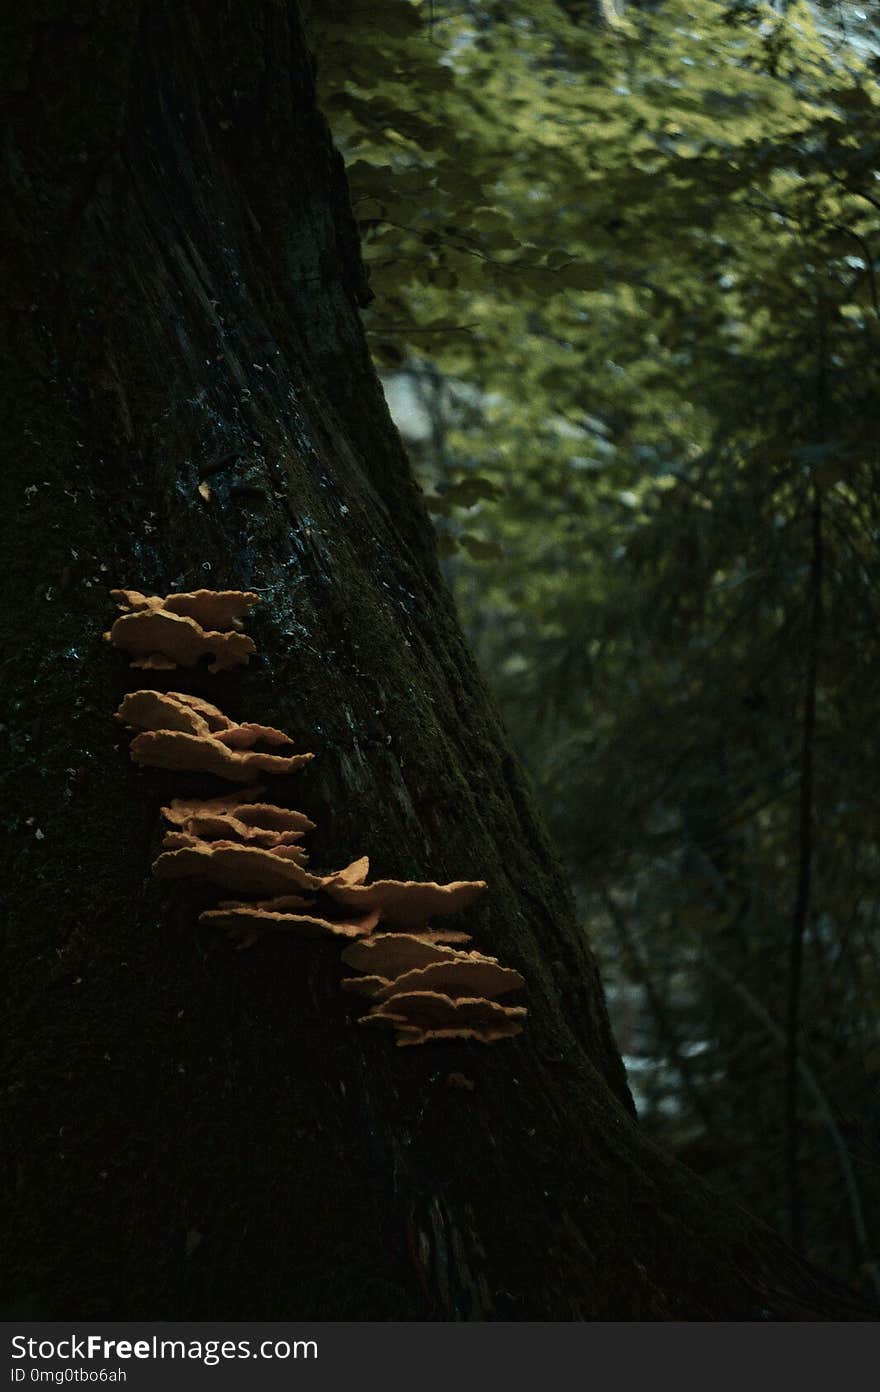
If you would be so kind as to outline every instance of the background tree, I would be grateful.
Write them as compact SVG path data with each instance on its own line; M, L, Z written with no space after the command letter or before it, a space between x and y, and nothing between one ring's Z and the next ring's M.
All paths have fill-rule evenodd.
M3 637L7 762L3 808L15 851L5 875L7 1017L5 1278L17 1312L68 1317L649 1318L847 1317L861 1308L771 1235L658 1152L636 1127L595 968L558 867L462 638L436 564L432 533L367 354L356 309L367 293L340 162L314 101L311 64L296 7L271 1L173 3L22 7L4 19L5 178L3 525L8 574ZM337 954L275 941L240 955L194 928L196 897L168 893L149 876L161 804L181 780L134 770L110 715L133 676L101 638L113 583L187 589L205 582L258 588L265 600L254 630L261 656L244 672L191 681L231 712L289 727L318 757L287 793L316 817L316 864L367 851L378 875L486 876L492 891L471 923L480 942L520 966L529 981L530 1029L508 1048L397 1051L355 1027L339 987ZM445 1086L450 1071L465 1073L474 1091Z

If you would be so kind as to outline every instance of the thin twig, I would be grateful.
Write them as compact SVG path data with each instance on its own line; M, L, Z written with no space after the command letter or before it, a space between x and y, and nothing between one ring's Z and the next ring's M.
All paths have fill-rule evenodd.
M803 1199L800 1168L798 1103L800 1010L803 972L803 946L809 912L813 861L814 783L814 751L819 648L823 615L823 525L821 491L814 482L811 516L812 548L810 571L811 616L805 685L801 748L801 778L799 812L799 859L796 891L789 944L786 1025L785 1072L786 1172L790 1242L796 1250L803 1251ZM819 308L819 347L818 390L819 438L825 440L825 404L826 400L824 314L821 298Z
M683 1090L694 1111L700 1119L708 1135L714 1135L715 1127L706 1102L694 1081L688 1060L682 1051L673 1025L667 1014L662 997L654 985L651 976L624 918L607 887L602 885L601 897L611 922L617 934L630 973L642 987L654 1018L660 1041L669 1060L680 1076Z
M816 1075L803 1056L799 1055L796 1062L799 1075L826 1127L838 1161L847 1196L854 1236L862 1264L880 1301L880 1268L871 1253L871 1244L865 1219L860 1191L848 1149L835 1119L832 1107ZM786 1032L742 982L734 978L704 947L702 961L709 971L730 988L743 1002L754 1017L761 1022L769 1034L779 1043L785 1045L787 1041Z

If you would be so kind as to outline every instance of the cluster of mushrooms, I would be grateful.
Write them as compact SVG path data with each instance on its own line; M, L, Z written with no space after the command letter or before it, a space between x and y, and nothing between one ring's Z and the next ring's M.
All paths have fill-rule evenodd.
M305 938L340 938L347 941L341 960L358 974L341 981L342 988L371 1002L359 1023L393 1030L398 1046L462 1038L490 1044L520 1033L527 1009L499 1004L498 998L526 985L519 972L462 945L472 940L467 933L430 927L429 919L466 910L486 888L484 881L445 883L379 880L368 883L369 862L366 856L329 875L312 873L301 841L315 824L301 812L261 800L266 788L253 780L295 772L314 756L289 752L294 741L282 731L256 723L233 721L208 701L180 692L138 690L125 695L115 718L134 732L129 753L141 766L210 774L240 786L235 791L206 799L176 798L161 810L169 826L153 870L163 880L199 879L235 895L200 914L199 923L226 930L239 947L248 947L266 932L283 932ZM158 597L127 589L110 591L122 612L104 638L131 656L131 668L162 670L194 667L208 655L212 673L246 664L256 645L242 630L245 617L260 597L250 592L202 590Z

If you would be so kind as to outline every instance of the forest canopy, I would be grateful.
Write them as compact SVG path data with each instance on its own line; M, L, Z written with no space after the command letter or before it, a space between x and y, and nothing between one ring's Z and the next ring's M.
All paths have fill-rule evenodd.
M345 158L374 297L365 317L371 347L419 471L464 623L531 775L575 886L585 930L600 953L616 1028L644 1124L702 1175L781 1229L818 1264L879 1295L880 1173L877 1166L880 865L878 690L880 88L872 25L856 6L765 5L746 0L667 0L655 5L384 1L353 7L336 0L310 17L323 107Z

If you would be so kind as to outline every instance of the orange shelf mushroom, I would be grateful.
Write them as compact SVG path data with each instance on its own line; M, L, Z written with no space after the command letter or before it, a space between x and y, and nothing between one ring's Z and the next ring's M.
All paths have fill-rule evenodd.
M203 879L227 889L248 893L266 894L279 893L296 888L312 891L322 888L330 877L317 876L306 871L289 852L297 852L295 847L260 848L226 842L204 843L163 852L154 863L153 871L161 879Z
M525 980L517 970L501 966L496 958L455 949L424 934L380 934L351 945L342 954L343 961L366 975L342 980L342 989L367 997L374 1005L359 1023L383 1025L397 1030L397 1044L416 1044L456 1039L473 1039L487 1044L519 1034L527 1013L524 1007L498 1007L496 997L525 987Z
M360 1019L360 1024L389 1028L395 1031L397 1046L417 1045L435 1041L471 1039L483 1043L493 1043L520 1034L527 1014L525 1007L508 1007L484 998L452 998L445 994L429 991L408 991L378 1005Z
M360 975L342 980L342 989L366 997L369 1007L359 1023L392 1030L399 1047L454 1039L493 1043L521 1033L526 1007L501 1005L497 998L525 987L523 975L490 956L461 948L472 939L464 930L431 928L427 919L468 910L487 887L485 881L430 882L378 880L368 884L369 860L364 856L339 871L318 875L305 868L309 857L299 842L316 826L304 813L261 801L266 788L252 781L256 775L293 773L314 756L288 753L293 741L284 731L253 722L235 722L208 701L185 693L138 690L124 697L115 718L135 732L130 748L131 758L140 765L192 772L207 772L245 786L213 798L175 798L161 810L170 826L152 871L165 880L198 879L252 899L225 899L199 915L201 925L224 929L241 948L270 931L306 939L333 938L348 941L341 959ZM133 656L131 667L166 669L193 667L208 655L212 673L246 664L256 645L242 632L243 622L259 597L251 592L202 590L160 597L129 590L113 590L122 613L104 638ZM393 931L375 932L383 922Z
M378 880L371 884L329 886L328 893L351 908L379 908L383 921L409 927L422 925L428 917L437 914L442 915L460 912L471 906L487 887L485 881L457 882L442 885L432 882Z
M127 694L114 717L129 727L140 731L131 742L130 753L133 760L142 765L175 770L212 773L230 781L249 782L256 773L290 774L311 760L313 754L279 755L255 749L254 745L289 746L294 742L283 732L270 727L252 723L236 724L210 703L178 693L143 690Z
M202 590L162 597L144 595L137 591L121 589L110 592L123 612L104 636L107 641L132 655L131 667L160 670L195 667L205 655L213 658L208 670L216 672L247 664L256 647L252 639L241 632L242 621L259 596L249 592Z
M217 848L242 846L242 842L236 840L209 838L190 831L166 831L162 841L163 848L167 850L176 850L188 848L196 848L208 845ZM276 845L259 848L283 851L286 858L302 866L307 865L309 858L308 853L301 847L293 845Z
M187 819L183 824L182 830L203 840L213 841L222 839L269 848L281 845L291 845L301 840L305 833L301 831L279 831L251 825L229 813L197 814Z
M192 592L174 593L162 597L145 595L135 590L116 589L109 592L112 598L116 600L120 609L131 612L165 609L169 612L193 618L205 627L240 629L251 608L261 599L254 592L197 590Z
M231 903L200 913L199 922L207 926L223 928L239 938L239 946L248 946L266 931L282 931L294 936L306 938L339 937L348 939L359 938L372 932L378 920L376 911L360 918L334 919L325 918L316 913L293 912L282 908L268 908L246 903Z
M350 989L377 1001L386 1001L400 994L413 991L439 992L454 997L476 997L492 999L525 986L524 978L515 969L502 967L495 959L474 954L451 954L447 960L434 962L405 972L395 979L372 976L342 980L342 989ZM366 981L372 983L368 991L363 988Z
M152 690L139 690L125 696L114 718L130 727L148 731L176 730L199 735L208 735L234 750L249 749L260 743L267 743L273 746L293 745L293 739L283 731L251 722L237 724L216 707L206 701L176 692L160 692Z
M453 931L446 933L441 930L423 930L417 933L380 933L372 937L369 942L350 947L342 955L342 962L358 971L389 979L395 978L404 972L443 960L448 949L444 944L455 942L470 941L469 935Z
M208 799L174 799L169 805L162 808L162 813L170 823L183 827L191 818L220 816L231 818L254 830L276 831L280 833L291 831L302 833L314 830L316 824L301 812L257 801L265 789L256 785Z
M256 773L290 774L312 760L312 753L287 756L272 755L251 750L241 752L229 750L224 744L210 736L196 736L176 731L144 731L132 741L130 752L133 760L141 765L172 770L211 773L230 781L247 782Z

